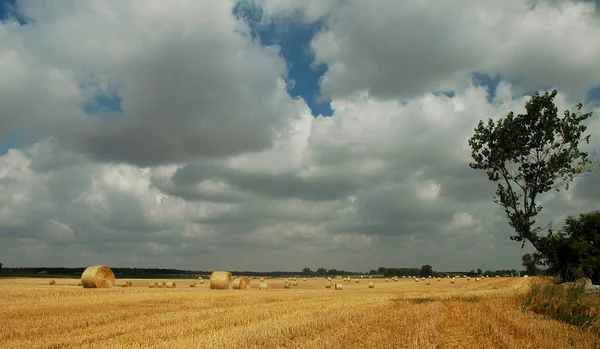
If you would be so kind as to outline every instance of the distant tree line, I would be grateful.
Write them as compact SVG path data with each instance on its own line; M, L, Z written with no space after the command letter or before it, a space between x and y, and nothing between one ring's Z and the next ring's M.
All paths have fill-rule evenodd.
M368 272L347 271L340 269L333 269L319 268L314 271L306 266L301 272L293 271L278 271L264 272L242 271L231 271L234 276L245 275L243 276L280 277L300 276L311 277L343 276L372 275L381 275L385 277L401 276L430 277L442 277L459 275L472 276L504 276L535 275L539 274L540 270L533 271L524 263L526 270L518 272L514 269L508 270L488 270L484 271L480 269L467 271L434 271L432 265L424 265L420 268L393 268L379 267L377 270L373 269ZM151 268L111 268L117 278L194 278L198 276L209 277L212 271ZM40 277L49 276L80 277L85 268L41 267L3 268L0 262L0 275L7 276Z
M484 271L480 269L467 271L434 271L432 265L424 265L420 268L394 268L380 267L376 270L374 269L367 273L361 272L354 272L335 269L318 268L315 272L310 268L306 267L303 269L301 275L306 276L323 276L350 275L381 275L385 277L401 276L408 277L412 276L419 277L444 277L449 276L462 275L474 277L479 276L486 276L490 277L499 276L521 276L527 273L524 271L518 271L514 269L488 270Z

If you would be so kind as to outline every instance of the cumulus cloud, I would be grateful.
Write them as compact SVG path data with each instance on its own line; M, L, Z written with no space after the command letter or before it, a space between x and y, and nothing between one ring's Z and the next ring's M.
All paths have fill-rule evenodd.
M507 238L512 233L502 210L491 201L495 187L482 172L469 169L470 153L467 141L479 119L504 117L509 111L524 113L525 91L532 86L548 84L561 88L556 102L560 110L573 109L582 92L600 81L592 61L599 54L591 38L600 28L589 3L560 2L551 6L514 0L481 6L465 0L451 6L421 2L381 2L381 7L357 1L305 2L275 1L254 2L270 16L299 16L308 24L325 18L326 26L311 41L317 63L327 64L321 93L332 96L333 117L313 117L303 98L292 98L285 89L286 64L276 47L265 47L251 37L249 24L232 13L235 3L222 1L211 3L183 2L178 7L150 1L67 1L56 7L39 2L21 2L19 10L36 21L24 27L9 21L0 27L0 129L7 134L12 128L26 129L35 143L0 155L0 254L5 265L53 265L78 266L102 263L125 266L207 269L298 270L305 266L365 270L382 266L408 266L433 265L435 269L519 268L520 255L528 251ZM598 196L598 172L576 180L571 191L543 195L540 225L552 220L559 227L566 216L592 210ZM475 85L468 75L475 70L524 78L521 83L502 80L491 97L487 88ZM588 124L593 143L584 148L598 160L599 109ZM102 97L120 99L120 108L85 111ZM557 25L541 39L540 23L547 21ZM454 89L452 98L435 92ZM464 16L447 15L464 9Z
M5 131L17 126L55 137L60 144L85 153L93 159L147 165L179 162L198 157L216 157L255 151L270 147L274 137L287 129L290 121L298 117L298 101L291 98L285 90L286 63L279 55L277 47L264 47L253 41L246 23L235 19L231 13L234 3L230 1L203 3L187 2L178 7L158 2L66 1L60 7L38 2L23 2L19 10L36 21L32 25L3 24L1 30L4 44L0 50L1 79L3 83L0 92L0 127ZM87 116L81 106L92 99L108 95L121 97L121 112L97 112Z
M315 55L315 64L327 64L327 72L321 80L322 94L336 98L343 97L365 90L379 98L412 98L425 92L465 89L470 73L477 71L494 75L499 73L511 78L521 80L520 91L530 91L541 86L555 86L572 98L583 99L588 90L598 84L600 73L593 68L600 57L600 44L596 38L600 35L600 19L595 13L595 4L590 2L560 2L556 4L539 1L535 7L530 1L514 0L491 4L468 0L449 3L435 3L424 1L383 2L375 6L369 2L350 0L343 3L339 10L333 12L328 20L329 25L313 38L311 45Z

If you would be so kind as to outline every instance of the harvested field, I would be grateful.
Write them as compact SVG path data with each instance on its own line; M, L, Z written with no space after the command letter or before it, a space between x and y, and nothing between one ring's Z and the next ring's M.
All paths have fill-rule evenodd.
M327 280L308 280L291 289L283 290L284 279L270 279L268 290L258 290L258 282L245 292L230 290L211 290L208 284L199 284L195 287L149 288L149 283L166 281L162 280L137 279L129 288L87 289L77 287L78 279L57 279L55 285L48 285L49 279L0 278L0 341L2 348L274 348L564 348L599 348L598 337L569 326L520 309L518 294L527 288L529 279L483 279L476 283L460 278L453 285L448 278L428 285L407 279L387 284L384 279L370 279L376 286L370 289L367 283L345 283L343 292L326 288ZM193 280L167 280L185 286Z

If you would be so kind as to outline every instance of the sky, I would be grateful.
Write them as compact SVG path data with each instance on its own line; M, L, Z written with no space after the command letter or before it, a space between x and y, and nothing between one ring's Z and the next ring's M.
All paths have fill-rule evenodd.
M0 261L6 267L42 266L75 267L102 264L118 267L149 267L201 270L297 271L304 267L366 271L380 267L419 267L429 263L435 270L520 269L521 256L533 248L508 239L512 232L502 209L492 201L495 188L484 172L471 169L468 141L479 120L503 118L508 112L523 113L526 100L537 90L558 89L556 103L561 113L582 102L584 111L594 113L587 123L592 142L583 146L593 160L600 160L600 5L593 1L522 0L437 2L417 0L251 0L241 1L81 0L45 1L0 1ZM600 175L597 170L573 182L570 190L541 195L539 202L544 208L537 222L561 228L567 216L599 209Z

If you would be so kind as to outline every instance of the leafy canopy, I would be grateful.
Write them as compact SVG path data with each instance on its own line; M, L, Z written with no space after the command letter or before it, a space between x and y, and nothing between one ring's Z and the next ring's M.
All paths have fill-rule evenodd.
M509 237L524 244L527 239L537 248L540 242L537 233L545 229L535 225L534 218L543 208L535 203L538 195L563 187L568 190L570 181L583 173L591 171L587 153L579 150L579 143L584 142L589 143L590 135L584 135L587 128L583 123L592 113L581 114L582 103L577 105L577 113L565 111L562 118L558 116L558 108L553 103L558 91L554 90L541 96L537 91L525 105L526 113L514 116L512 110L506 117L495 122L491 118L485 123L481 120L468 142L472 150L473 161L468 165L472 168L486 171L489 179L498 183L494 201L502 206L515 233Z

